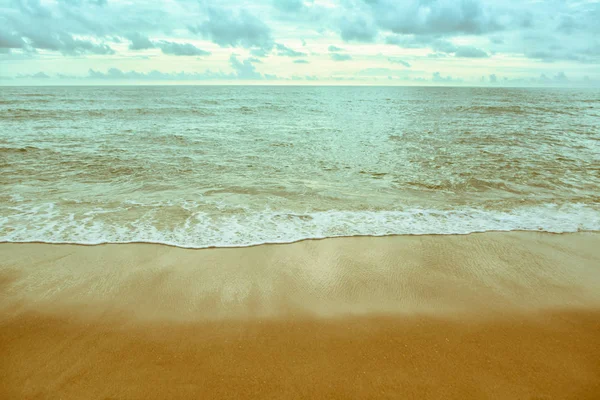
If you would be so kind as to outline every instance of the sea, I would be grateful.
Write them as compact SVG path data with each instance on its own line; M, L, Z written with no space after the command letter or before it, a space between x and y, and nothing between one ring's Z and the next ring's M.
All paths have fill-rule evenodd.
M70 87L0 87L0 242L99 243L150 242L193 248L236 246L299 241L303 239L358 235L431 234L467 234L472 232L521 230L555 232L600 231L600 89L418 87L284 86L74 86Z

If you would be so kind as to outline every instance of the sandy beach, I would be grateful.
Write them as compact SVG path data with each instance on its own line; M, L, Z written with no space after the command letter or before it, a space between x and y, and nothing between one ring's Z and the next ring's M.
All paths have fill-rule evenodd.
M338 238L253 247L192 250L153 244L116 244L92 246L0 243L0 399L319 398L600 399L600 235L593 233L556 234L525 232L477 234Z

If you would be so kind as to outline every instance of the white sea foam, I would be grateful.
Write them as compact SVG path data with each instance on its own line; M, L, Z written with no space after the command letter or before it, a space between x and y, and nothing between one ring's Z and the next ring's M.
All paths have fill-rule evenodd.
M159 243L191 248L250 246L265 243L279 243L292 242L304 239L346 236L422 235L427 234L466 234L475 232L520 230L553 232L600 231L600 211L588 205L576 204L559 206L551 204L508 211L496 211L468 208L449 210L414 209L399 211L328 211L303 214L270 211L231 215L211 215L199 212L193 214L183 222L170 229L159 228L161 222L149 215L132 222L110 222L103 217L103 210L81 216L70 214L62 215L53 204L0 218L0 242L37 242L90 244L144 242Z

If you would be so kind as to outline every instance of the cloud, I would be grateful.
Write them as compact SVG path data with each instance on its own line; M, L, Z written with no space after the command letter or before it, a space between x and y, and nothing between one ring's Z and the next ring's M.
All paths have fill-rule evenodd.
M505 42L503 37L501 36L493 36L489 38L490 42L494 44L504 44Z
M297 64L309 64L309 61L303 59L300 59L292 61Z
M56 54L82 57L75 63L64 62L58 68L65 73L107 65L108 59L121 69L135 61L147 71L151 63L140 60L140 55L125 51L118 57L110 57L121 49L162 51L165 57L207 55L206 47L194 41L201 38L223 47L246 48L251 57L237 60L260 68L259 56L265 65L276 63L279 57L268 57L274 55L308 59L324 42L328 53L351 54L355 59L374 60L369 56L381 50L367 45L356 46L351 53L343 50L344 42L387 43L410 49L428 49L432 52L410 52L410 56L398 55L399 62L380 55L378 60L400 69L417 62L430 73L436 70L454 71L455 78L471 74L471 80L485 75L488 83L490 71L516 79L516 74L526 77L526 84L531 84L531 75L538 81L541 71L554 83L556 72L547 64L560 62L560 68L567 68L571 84L576 84L587 73L594 82L598 79L597 67L600 63L600 0L504 0L275 0L212 2L205 0L177 0L165 2L138 0L0 0L0 61L12 60L2 66L14 74L22 71L37 71ZM224 57L214 57L214 62L237 79L230 69L229 51L223 51ZM510 57L520 68L511 70L507 64L493 65L492 55ZM311 60L323 80L323 56ZM177 68L177 62L164 66L171 71ZM542 71L536 61L545 61ZM309 42L304 48L299 43L305 39ZM343 76L350 79L354 69Z
M549 76L544 73L540 74L538 77L524 78L518 78L509 80L509 82L513 83L526 83L540 85L564 85L569 83L570 81L565 73L562 71L557 73L553 76ZM590 82L589 77L587 80L583 78L583 82L588 86Z
M455 34L479 34L501 30L503 26L499 23L492 12L487 9L481 1L475 0L410 0L401 2L394 0L376 0L367 2L370 6L373 17L379 28L402 34L436 35Z
M434 82L442 83L443 82L451 82L456 80L454 79L450 76L443 77L440 73L441 72L434 72L432 75L432 79L430 79Z
M229 60L231 67L235 70L237 79L245 79L252 80L263 79L263 77L260 73L256 71L255 67L250 60L247 59L243 61L238 60L235 55L231 55Z
M352 58L351 56L347 54L331 53L330 56L332 60L337 61L345 61L352 60Z
M352 17L346 17L342 18L339 25L340 33L342 40L346 41L369 42L373 42L377 34L377 28L369 21L361 15L357 15Z
M455 52L457 48L454 44L449 41L436 36L420 35L390 35L385 38L385 42L388 44L393 44L405 48L424 48L428 47L435 51L450 53L451 52Z
M9 49L18 49L24 47L25 43L21 37L14 33L0 28L0 48Z
M440 53L436 52L437 53L429 53L427 56L427 58L435 59L446 58L448 57L448 54L444 53Z
M131 33L124 36L131 42L128 49L133 50L141 50L154 48L154 44L146 37L138 33Z
M412 67L411 66L411 64L403 60L394 58L388 58L388 61L392 63L400 64L408 68Z
M71 75L58 73L58 74L55 75L60 79L79 79L81 78L73 75Z
M106 73L92 69L88 71L87 79L106 80L153 80L157 81L166 80L225 80L234 79L237 77L232 74L225 74L221 72L214 72L207 70L201 73L191 73L183 72L167 73L154 70L147 73L132 71L125 72L117 68L109 68Z
M252 49L250 50L250 54L257 57L267 57L270 51L265 50L265 49L260 48L258 49Z
M51 16L50 11L46 7L42 6L40 0L19 0L14 2L19 9L25 14L32 16L43 18Z
M433 50L437 52L449 53L453 53L457 51L458 49L459 48L449 41L441 39L434 39L429 43L429 47Z
M151 41L149 38L138 33L132 33L125 36L131 42L129 46L129 50L140 50L158 48L166 55L181 56L207 56L211 54L211 52L200 49L189 43L181 43L161 40L159 41Z
M389 77L391 76L396 77L402 77L406 78L414 72L404 69L377 68L367 68L360 71L356 74L360 76L373 77L382 77L380 76Z
M306 53L296 51L282 44L276 42L275 47L277 50L277 54L281 56L296 57L302 57L306 56Z
M33 53L40 49L60 52L64 55L75 55L90 54L109 55L115 53L113 49L105 43L104 39L98 35L102 29L98 28L98 24L90 22L84 15L92 12L88 10L79 10L80 6L98 8L95 2L77 2L43 3L39 0L21 0L8 2L6 6L1 6L0 23L4 28L0 34L0 40L12 48L20 48L27 52ZM72 10L75 6L77 11Z
M109 46L103 43L99 43L89 40L75 38L69 34L62 32L60 32L55 34L47 36L37 35L39 36L29 36L32 46L38 49L42 49L58 51L66 55L92 54L107 55L115 54L115 51Z
M91 69L89 70L87 79L133 80L239 80L250 80L277 79L277 75L262 74L258 72L250 59L240 61L235 55L231 55L229 59L230 66L235 71L229 74L207 70L201 73L188 73L184 72L174 73L166 73L154 70L148 73L143 73L135 71L125 72L117 68L111 68L105 73Z
M89 4L99 6L103 6L107 5L108 0L59 0L59 3L64 3L73 6L77 6L77 7L81 6L85 4Z
M554 81L562 83L565 83L569 81L565 73L561 71L554 76Z
M200 49L193 45L189 43L180 43L165 41L156 41L156 46L160 48L164 54L170 55L181 56L207 56L211 54L211 52Z
M527 47L524 53L526 57L546 62L565 61L572 61L586 63L596 63L600 62L600 40L596 41L589 41L582 43L579 41L573 43L568 46L562 45L556 40L549 36L545 41L539 41L528 38L524 41Z
M21 79L48 79L51 77L50 76L43 72L39 72L34 74L29 75L25 74L20 74L16 76L16 78Z
M491 74L490 73L489 78L490 83L497 83L497 76L495 74Z
M95 54L106 55L110 55L115 53L113 49L101 41L97 40L79 38L62 30L57 30L40 25L34 25L24 24L11 31L3 30L0 31L0 48L20 48L31 52L40 49L58 51L65 55ZM13 23L13 25L20 25L20 23Z
M274 7L281 11L286 12L296 12L300 10L304 7L304 2L301 0L273 0L273 3Z
M463 45L465 46L457 46L450 41L445 39L441 39L435 36L421 35L390 35L384 40L389 44L394 44L406 48L429 48L438 53L453 53L456 57L471 58L485 58L490 57L488 53L480 49L473 46Z
M244 10L236 12L229 12L223 9L210 8L208 11L208 19L196 27L189 27L190 31L203 35L222 47L242 47L247 48L256 47L269 50L273 47L274 43L272 36L271 29L260 19Z
M482 50L474 47L472 46L460 46L456 48L455 55L456 57L473 58L485 58L489 57L489 54Z

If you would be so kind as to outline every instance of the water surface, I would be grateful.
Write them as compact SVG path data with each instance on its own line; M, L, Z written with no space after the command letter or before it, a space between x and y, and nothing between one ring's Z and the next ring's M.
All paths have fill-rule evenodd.
M137 87L4 87L0 93L0 241L36 241L85 243L151 241L190 247L231 246L345 235L446 234L493 230L540 230L558 232L600 229L600 91L591 89L415 88L411 87L333 87L153 86Z

